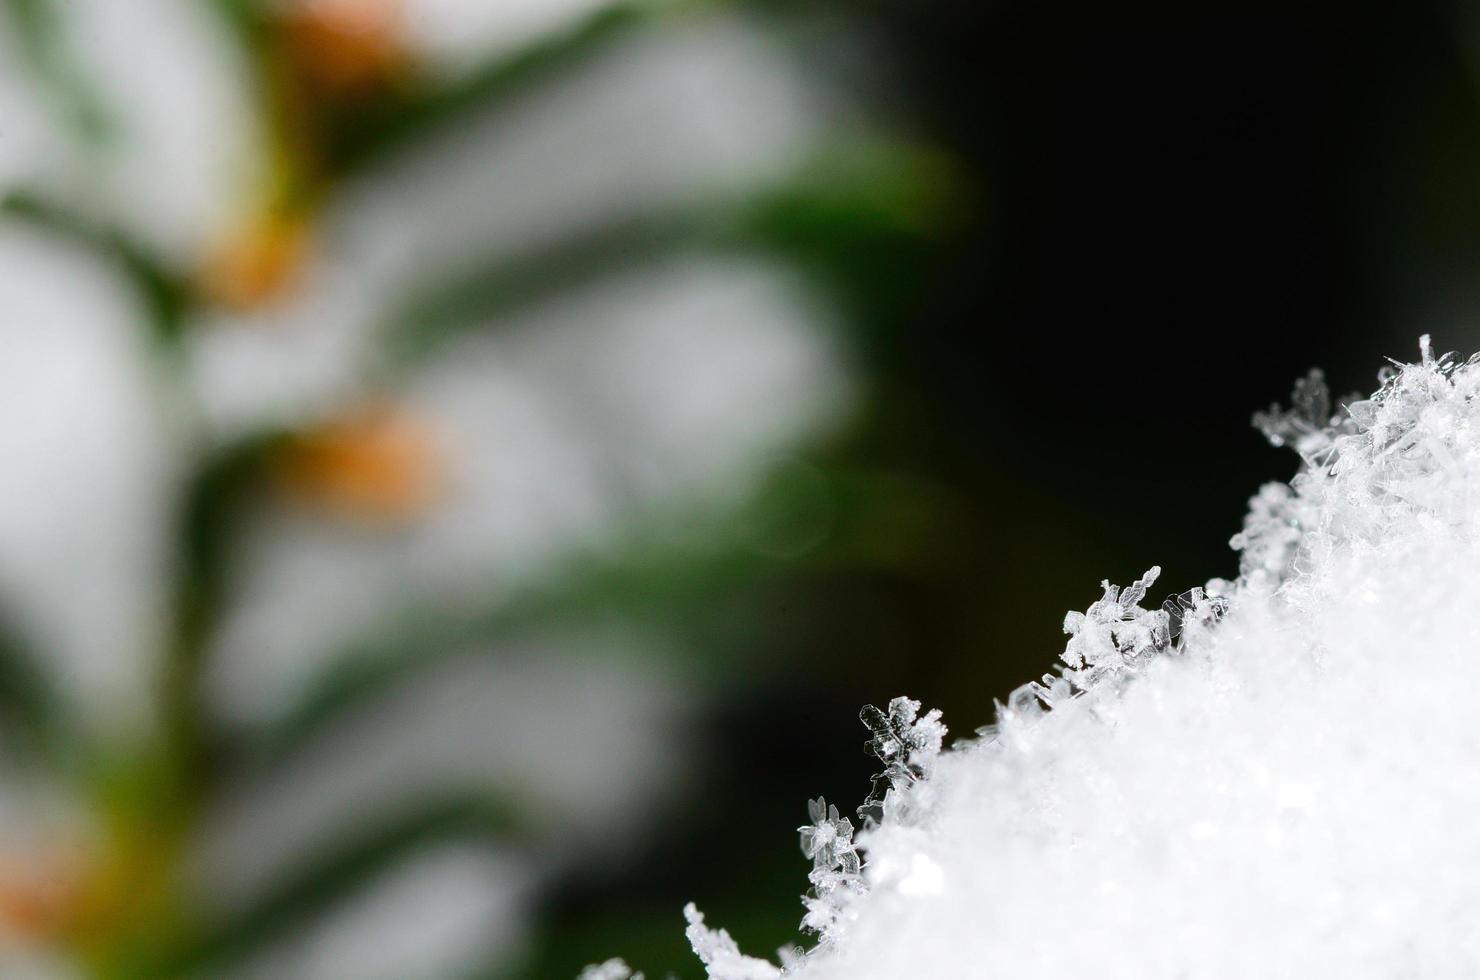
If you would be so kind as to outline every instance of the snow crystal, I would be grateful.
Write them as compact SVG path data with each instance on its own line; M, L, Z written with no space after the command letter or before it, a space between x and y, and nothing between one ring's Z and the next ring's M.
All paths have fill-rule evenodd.
M1330 451L1336 438L1354 430L1353 419L1345 409L1362 398L1359 394L1348 396L1334 406L1322 371L1313 368L1306 377L1297 381L1291 395L1291 405L1287 410L1274 404L1265 412L1254 413L1253 424L1275 446L1290 446L1305 459L1310 460Z
M589 966L584 969L579 976L577 980L644 980L644 975L640 972L634 973L622 959L611 959L602 963Z
M885 770L873 777L874 789L859 812L866 822L876 821L891 803L899 803L901 796L890 791L902 791L925 777L941 750L946 730L940 720L941 711L934 709L919 717L920 702L899 696L891 701L886 712L871 705L861 710L860 719L870 732L869 751L885 764Z
M819 935L825 943L841 937L847 918L847 897L866 890L861 873L861 859L854 846L852 823L821 797L808 803L812 823L799 829L803 853L815 863L808 877L813 886L813 893L803 900L808 913L803 920L803 928Z
M688 923L686 934L696 954L707 969L708 975L713 980L770 980L781 975L780 970L766 961L742 955L735 941L724 929L714 930L704 926L704 917L691 902L684 908L684 915Z
M818 799L801 843L813 866L808 925L822 935L817 947L774 965L742 955L726 932L709 930L691 905L689 936L713 980L792 976L806 980L1022 977L1368 977L1480 975L1480 830L1472 817L1480 806L1480 721L1471 693L1479 687L1480 482L1480 362L1435 355L1424 337L1419 362L1384 370L1377 393L1334 409L1319 374L1299 382L1292 408L1261 413L1257 423L1271 441L1297 450L1303 466L1291 483L1260 489L1234 546L1242 553L1240 578L1181 593L1157 607L1142 607L1157 569L1123 590L1105 583L1102 597L1064 622L1070 636L1060 670L1014 692L988 729L942 753L940 716L905 698L863 713L872 751L884 762L883 796L854 841L852 824Z
M1153 566L1144 576L1122 591L1107 581L1101 582L1105 594L1084 613L1071 612L1066 617L1063 628L1071 637L1062 658L1076 676L1091 677L1132 664L1139 657L1154 651L1168 641L1169 629L1166 614L1159 610L1152 613L1138 606L1161 573L1160 566Z

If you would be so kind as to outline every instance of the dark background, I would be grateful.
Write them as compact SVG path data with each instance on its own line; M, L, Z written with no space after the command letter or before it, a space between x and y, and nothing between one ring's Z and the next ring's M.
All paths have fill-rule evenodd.
M594 880L584 874L553 896L559 934L581 938L541 966L549 976L615 951L647 970L687 969L676 909L693 899L756 953L792 940L806 868L793 842L805 798L823 792L849 810L868 789L857 707L905 692L944 709L957 734L992 721L992 701L1048 668L1062 647L1061 616L1096 599L1100 578L1123 584L1159 563L1163 595L1238 571L1227 542L1259 484L1292 475L1295 459L1266 445L1249 424L1250 412L1287 397L1292 379L1321 365L1335 391L1370 390L1384 357L1416 358L1418 334L1433 331L1436 349L1471 352L1480 342L1471 269L1480 230L1480 104L1467 22L1443 4L1195 17L1175 26L1138 24L1097 7L1052 3L884 3L843 16L883 54L883 71L858 84L896 116L954 154L968 183L951 235L906 257L912 285L874 315L871 365L890 396L839 454L894 466L931 482L936 497L920 524L924 559L908 573L812 575L755 600L786 627L770 639L801 675L735 690L702 733L722 761L687 796L691 806L621 872ZM822 28L802 35L825 54L832 33Z

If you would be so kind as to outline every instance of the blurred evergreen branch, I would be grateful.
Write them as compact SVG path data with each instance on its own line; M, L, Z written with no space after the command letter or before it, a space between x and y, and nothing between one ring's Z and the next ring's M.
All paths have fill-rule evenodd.
M725 605L758 583L835 567L905 566L916 557L904 545L868 540L860 518L805 555L779 559L737 540L675 546L637 529L606 551L583 551L465 616L428 602L343 650L281 717L263 728L228 733L206 707L201 678L231 592L236 529L251 518L252 490L289 433L271 430L198 454L180 489L173 536L172 631L160 689L164 744L160 758L116 768L134 781L121 790L142 827L153 821L171 838L190 822L222 774L263 773L288 760L355 709L460 656L489 656L502 643L559 624L620 620L655 623L720 664L729 654L714 625ZM468 332L498 329L523 310L627 267L693 251L757 253L785 257L823 283L859 325L887 321L914 295L920 267L952 228L952 205L963 189L954 168L936 153L899 142L841 142L776 183L708 194L667 209L620 218L525 254L486 256L409 296L379 326L389 383ZM315 143L288 184L319 208L331 199L337 182L372 169L413 142L474 112L494 111L590 59L630 33L721 0L635 0L608 5L572 27L447 82L423 76L376 99L312 107ZM213 976L312 922L420 848L443 841L516 839L528 822L505 800L472 793L451 799L425 800L395 820L341 840L249 908L220 922L183 923L189 933L121 949L100 977ZM61 236L111 261L139 291L159 346L172 350L206 302L189 271L172 268L141 242L87 213L38 194L16 193L0 200L0 215ZM89 148L109 133L102 101L70 59L52 0L2 0L16 23L32 70L51 89ZM0 639L0 714L39 741L48 739L62 719L53 693L24 651ZM213 0L255 62L264 101L273 98L275 8L259 0ZM832 460L820 470L839 506L855 518L888 506L925 511L914 490L880 492L879 482ZM797 501L784 492L752 503L750 518L784 522Z

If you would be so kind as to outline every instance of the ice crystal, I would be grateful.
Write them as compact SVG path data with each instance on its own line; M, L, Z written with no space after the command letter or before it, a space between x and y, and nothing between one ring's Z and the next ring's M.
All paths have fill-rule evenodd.
M1273 404L1267 411L1255 413L1253 423L1273 445L1291 447L1304 458L1313 459L1331 450L1337 437L1353 430L1353 421L1346 411L1346 407L1360 400L1360 395L1347 396L1334 406L1322 371L1313 368L1306 377L1297 381L1292 392L1291 405L1288 409Z
M1062 628L1071 637L1061 658L1060 674L1049 673L1012 691L1006 705L998 705L999 720L1024 720L1065 703L1108 677L1131 670L1154 654L1181 647L1185 634L1204 629L1220 616L1227 603L1213 591L1196 588L1168 599L1155 611L1139 606L1161 573L1155 565L1124 590L1102 580L1103 595L1084 612L1069 612ZM981 731L989 738L995 735L996 727Z
M644 975L640 972L633 972L622 959L611 959L602 963L586 967L579 975L577 980L644 980Z
M1123 590L1109 585L1085 613L1069 615L1062 668L1014 692L984 736L940 752L940 718L904 698L863 714L883 764L884 804L854 842L851 825L818 799L802 842L817 871L849 880L856 860L859 887L837 887L821 921L840 925L808 954L783 958L785 974L807 980L891 980L904 976L960 980L1001 977L1455 977L1480 975L1473 909L1480 906L1479 770L1472 764L1480 726L1472 701L1480 680L1475 611L1480 581L1480 362L1435 355L1425 336L1419 361L1383 371L1377 392L1334 410L1317 374L1297 385L1294 408L1260 413L1259 427L1302 457L1293 481L1260 489L1234 545L1241 553L1240 578L1188 590L1151 609L1143 607L1157 569ZM713 979L775 975L776 967L742 957L728 937L692 920L691 933Z
M723 929L710 929L704 925L704 917L692 902L684 907L684 915L688 924L686 935L695 953L704 965L711 980L769 980L781 976L781 971L775 966L763 960L742 954L733 938Z
M841 936L847 919L847 898L867 891L861 872L861 860L854 844L852 823L820 797L808 803L812 823L799 829L803 854L814 861L808 877L813 887L812 894L803 898L807 913L803 921L803 928L819 935L824 943L833 942Z
M1230 539L1230 546L1241 553L1240 570L1242 576L1275 585L1284 580L1302 538L1302 506L1288 484L1267 483L1250 502L1250 509L1244 520L1243 530Z
M1071 636L1062 658L1081 687L1100 675L1134 664L1137 659L1165 646L1169 641L1168 617L1163 610L1149 611L1138 606L1161 573L1160 566L1153 566L1144 576L1122 590L1105 580L1101 584L1105 594L1083 613L1071 612L1065 618L1063 631Z
M896 697L889 703L887 713L870 704L861 710L860 719L871 734L867 750L885 764L885 769L873 777L873 789L859 812L866 821L877 819L889 801L890 791L901 791L924 777L941 751L946 729L941 720L941 712L935 708L920 717L920 702L904 697Z
M816 868L839 869L846 873L857 874L859 868L857 855L853 847L853 826L847 818L840 816L836 806L830 806L820 797L808 803L811 824L799 828L802 849L805 856L813 860Z
M1162 611L1166 616L1167 640L1172 649L1179 650L1189 643L1198 643L1204 635L1228 611L1228 600L1223 593L1228 584L1216 580L1207 587L1196 587L1165 600L1162 605Z

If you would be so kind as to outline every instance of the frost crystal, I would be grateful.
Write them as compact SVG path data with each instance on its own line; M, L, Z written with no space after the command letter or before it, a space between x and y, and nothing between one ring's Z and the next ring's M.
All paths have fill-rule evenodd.
M1425 336L1419 362L1383 371L1377 392L1334 411L1319 374L1299 383L1292 408L1261 413L1257 423L1271 440L1297 450L1303 466L1291 483L1261 488L1233 545L1242 553L1237 582L1214 581L1145 608L1157 569L1123 590L1105 583L1102 598L1064 622L1070 636L1060 671L1015 691L982 736L942 752L939 716L904 698L864 713L872 751L883 761L882 796L855 842L850 823L818 799L801 843L814 865L808 924L823 936L816 949L783 957L786 975L808 980L1051 978L1480 977L1474 910L1480 907L1480 771L1474 764L1480 721L1473 704L1480 677L1480 361L1435 356ZM690 934L715 980L776 976L776 967L741 956L727 934L710 932L694 914Z
M1186 645L1200 643L1207 632L1228 611L1228 600L1223 593L1227 587L1227 583L1216 581L1209 584L1209 588L1197 587L1163 601L1162 610L1166 617L1167 635L1171 649L1180 650Z
M1165 646L1169 641L1169 619L1163 610L1149 611L1138 606L1161 573L1160 566L1153 566L1143 577L1122 590L1106 581L1101 583L1105 594L1084 613L1070 612L1065 619L1063 629L1071 638L1062 656L1080 687L1087 687L1090 680L1133 664L1141 657Z
M1296 382L1291 396L1291 408L1285 409L1273 404L1266 412L1254 413L1253 424L1276 447L1289 445L1304 458L1312 459L1330 450L1337 437L1353 430L1352 419L1343 411L1347 406L1362 399L1359 394L1343 398L1338 410L1334 411L1328 386L1320 369L1312 369L1306 377Z
M586 967L579 975L577 980L645 980L641 972L634 973L622 959L610 959L603 963Z
M695 953L704 965L711 980L771 980L782 975L777 967L763 960L743 955L732 937L723 929L714 930L704 926L704 917L692 902L684 907L684 915L688 925L686 934Z
M920 718L920 702L904 697L897 697L890 702L887 713L869 704L860 712L860 719L871 734L867 750L885 764L885 770L873 777L873 790L860 811L860 816L867 821L877 819L889 802L891 791L901 791L925 777L941 750L946 729L940 720L941 711L933 709Z
M1230 546L1241 553L1240 572L1245 579L1256 580L1267 585L1276 585L1283 581L1289 571L1302 537L1303 507L1289 485L1276 483L1264 484L1250 503L1250 509L1244 520L1243 530L1230 540Z
M861 874L861 861L853 842L854 829L850 821L820 797L808 803L812 823L799 829L803 854L814 861L808 877L813 887L813 893L803 899L807 912L803 922L803 928L819 935L824 943L835 941L842 934L847 917L846 900L848 896L861 894L867 889Z

